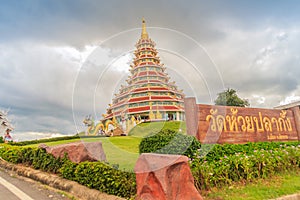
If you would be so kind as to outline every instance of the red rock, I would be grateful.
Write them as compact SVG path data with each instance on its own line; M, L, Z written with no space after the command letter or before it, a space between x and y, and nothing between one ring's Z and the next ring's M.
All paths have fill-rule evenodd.
M186 156L145 153L140 156L135 166L134 170L136 174L137 192L137 200L142 200L202 200L202 197L194 186L194 180L189 167L188 163L188 159Z
M66 152L68 154L68 158L73 162L78 163L85 161L106 161L106 156L102 147L102 143L100 142L75 142L77 143L72 143L54 146L50 147L44 144L39 145L39 148L42 148L46 150L46 152L51 154L57 158L59 157L63 158Z

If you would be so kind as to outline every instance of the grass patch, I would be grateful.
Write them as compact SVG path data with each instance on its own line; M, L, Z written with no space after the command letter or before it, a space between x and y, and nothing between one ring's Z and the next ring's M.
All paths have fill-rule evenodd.
M300 168L296 171L292 171L279 174L275 175L275 176L264 179L258 179L254 182L247 184L240 183L236 183L231 186L222 188L221 189L215 188L208 192L202 192L203 199L211 200L215 199L222 200L260 200L277 198L283 196L300 192Z
M56 141L50 142L45 142L46 145L51 146L70 143L83 141L88 142L92 142L101 141L105 152L108 163L112 165L118 165L120 170L132 171L139 156L139 145L142 138L151 135L155 134L162 130L168 129L177 132L180 130L184 133L186 132L186 126L185 122L175 121L166 121L162 122L155 122L143 123L138 125L130 131L129 136L123 137L125 136L119 137L90 137L92 138L86 137L77 139L63 140ZM32 144L30 145L25 145L28 147L38 147L40 144Z
M143 123L139 124L132 129L129 133L130 136L143 137L141 138L146 137L152 135L157 134L159 131L168 129L169 130L173 130L171 131L186 133L186 123L181 121L165 121L161 122L151 122Z
M139 156L139 151L138 149L141 138L137 137L127 136L123 136L121 137L108 137L88 138L65 140L45 143L46 145L51 146L70 143L83 141L88 142L92 142L101 141L106 155L107 160L109 164L117 164L121 170L132 171L137 160ZM27 147L36 147L40 144L34 144L32 145L27 145Z

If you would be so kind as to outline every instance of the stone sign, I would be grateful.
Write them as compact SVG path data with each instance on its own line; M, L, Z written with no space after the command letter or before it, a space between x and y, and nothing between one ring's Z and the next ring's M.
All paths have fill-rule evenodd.
M218 106L212 105L196 104L195 98L185 98L185 107L187 128L188 134L196 136L202 143L240 143L266 141L282 141L299 140L299 125L300 121L296 120L299 115L299 108L294 108L290 110L264 109L227 106Z

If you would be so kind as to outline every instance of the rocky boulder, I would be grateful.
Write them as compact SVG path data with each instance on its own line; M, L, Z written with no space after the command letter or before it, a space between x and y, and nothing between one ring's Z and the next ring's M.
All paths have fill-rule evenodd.
M135 166L134 170L136 174L137 190L137 200L172 200L174 199L179 200L202 200L202 197L194 186L194 180L189 167L188 163L188 159L186 156L145 153L140 156Z
M51 154L56 158L60 157L64 157L65 153L67 153L68 157L72 162L79 163L85 161L106 161L106 156L102 147L102 143L100 142L75 142L77 143L61 144L63 145L51 146L51 147L44 144L39 145L39 148L42 148L46 150L46 152Z

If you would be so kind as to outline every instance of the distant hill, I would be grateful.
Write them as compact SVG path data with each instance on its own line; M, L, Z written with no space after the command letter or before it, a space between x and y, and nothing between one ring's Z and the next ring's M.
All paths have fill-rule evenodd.
M177 132L181 132L185 134L186 134L186 123L181 121L166 121L162 122L151 122L143 123L139 124L132 129L131 130L128 135L131 136L142 137L146 137L150 135L153 135L159 132L160 130L167 129L173 130Z

